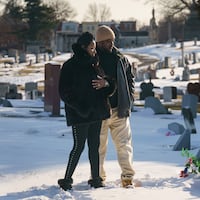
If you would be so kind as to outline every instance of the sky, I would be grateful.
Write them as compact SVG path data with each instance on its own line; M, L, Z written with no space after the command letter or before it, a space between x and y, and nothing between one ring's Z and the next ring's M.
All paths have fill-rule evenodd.
M149 24L149 22L152 17L152 9L154 6L149 1L143 0L122 0L118 1L114 0L79 0L73 1L75 0L69 0L71 6L75 8L76 9L78 16L77 14L76 20L81 21L83 21L85 13L87 12L89 5L90 4L95 2L97 5L102 4L106 4L110 9L112 15L112 19L117 20L127 20L131 18L133 18L141 22L142 23ZM155 15L157 14L155 11Z
M181 136L168 128L168 125L173 122L179 123L185 127L183 117L180 110L171 110L173 114L154 114L152 109L136 105L142 101L135 99L134 112L131 113L130 121L132 130L132 140L134 149L133 162L134 168L136 173L134 177L135 184L139 180L143 186L125 189L120 186L120 169L117 160L116 152L110 136L105 164L105 168L107 173L106 188L91 189L87 184L90 174L87 152L87 144L73 176L74 182L72 191L64 191L59 188L57 184L57 180L63 177L65 172L67 159L73 143L71 128L66 126L63 105L61 101L60 117L52 117L50 112L44 112L44 103L42 99L28 100L24 96L22 100L9 100L14 107L2 107L0 104L0 200L112 200L120 200L124 199L129 200L147 200L151 199L158 200L200 200L200 174L195 175L191 174L185 178L180 177L180 172L183 170L188 159L181 155L181 151L173 151L173 147ZM0 82L6 81L22 85L29 81L40 81L44 80L44 71L40 70L38 64L33 65L32 69L37 75L33 73L26 77L16 76L17 72L28 65L28 63L21 64L5 68L0 63ZM171 57L175 66L177 58L182 54L179 51L180 43L176 48L172 47L168 44L160 44L134 49L130 49L129 52L154 56L162 60L166 55ZM174 81L174 77L170 76L170 69L157 70L158 79L152 79L152 83L156 86L161 88L167 85L176 86L185 90L188 81ZM191 135L191 148L190 153L196 155L200 150L200 112L194 120L197 132ZM185 44L185 49L187 53L200 50L200 41L198 41L198 45L193 47L193 42ZM52 62L58 62L62 63L69 58L70 54L63 54L54 58ZM175 74L181 77L183 68L175 67ZM200 67L200 63L194 64L190 63L189 67ZM136 82L136 88L137 90L142 82ZM40 63L40 68L44 63ZM131 57L127 58L131 61Z
M73 20L80 22L84 21L87 10L88 10L89 4L96 3L97 5L101 4L105 4L110 8L111 14L111 20L121 21L122 20L128 20L132 19L137 20L138 24L143 25L149 25L149 22L152 17L152 9L155 8L156 10L156 5L154 5L153 1L141 0L122 0L118 1L114 0L67 0L70 4L75 10L77 14L77 15ZM158 11L155 11L155 15L156 19L159 19L159 16ZM3 9L1 8L0 8L1 11Z

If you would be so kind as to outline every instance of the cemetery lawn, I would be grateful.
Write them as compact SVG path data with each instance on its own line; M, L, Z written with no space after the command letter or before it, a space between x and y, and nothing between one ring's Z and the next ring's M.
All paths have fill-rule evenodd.
M181 200L198 200L200 197L200 174L188 174L186 178L180 177L181 171L183 171L188 160L180 151L174 151L173 148L181 136L168 128L168 125L174 122L185 126L184 119L180 109L176 110L172 108L170 114L155 114L151 108L145 108L136 104L145 103L137 98L135 103L134 110L131 114L130 120L132 129L132 139L134 150L133 162L135 171L135 181L140 180L143 186L127 189L120 187L120 168L118 164L115 148L110 137L108 147L105 168L107 173L106 188L92 189L88 186L87 182L90 177L90 172L87 153L88 150L86 145L73 177L74 182L72 191L62 191L57 184L57 180L63 177L65 172L68 155L73 144L71 128L66 126L63 105L61 101L61 117L51 117L51 113L44 111L44 103L41 99L29 100L25 99L13 100L9 100L14 107L6 107L0 106L0 200L64 200L68 199L77 200L120 200L124 199L129 200L147 200L151 199L156 200L164 199ZM182 75L182 68L179 67L175 69L175 76L170 76L170 69L157 70L157 77L159 78L151 80L155 87L155 92L156 96L162 96L162 86L174 86L185 92L188 81L174 81L175 77ZM0 82L9 82L19 85L24 88L25 83L32 81L41 82L45 79L43 71L16 78L13 72L24 67L20 65L9 68L0 67ZM142 53L151 54L150 49L159 59L163 56L172 56L172 64L177 58L178 47L174 48L166 45L157 45L153 46L129 50L135 53ZM197 133L191 135L191 146L190 153L196 156L200 149L200 113L197 113L194 122ZM68 54L63 54L53 60L61 63L71 56ZM139 94L141 81L136 83L136 93ZM198 49L190 45L191 52ZM191 75L196 81L199 76Z

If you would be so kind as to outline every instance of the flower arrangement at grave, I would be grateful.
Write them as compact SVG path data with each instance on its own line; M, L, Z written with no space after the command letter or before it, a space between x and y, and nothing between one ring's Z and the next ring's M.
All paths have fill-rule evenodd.
M182 156L184 156L188 158L185 164L185 168L180 173L180 177L186 177L190 175L191 174L200 175L200 159L195 156L191 153L190 153L188 149L182 149L182 153L181 151Z

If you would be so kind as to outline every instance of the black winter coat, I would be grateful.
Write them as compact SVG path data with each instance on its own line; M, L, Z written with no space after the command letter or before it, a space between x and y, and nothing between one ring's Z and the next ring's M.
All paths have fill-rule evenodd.
M118 117L123 118L123 117L127 117L130 115L131 111L131 107L134 101L134 87L135 83L134 80L134 76L131 72L131 66L127 58L115 47L114 47L111 54L113 54L116 59L116 77L112 77L115 78L117 81L117 91L116 89L117 97L116 96L118 104L117 102L118 113ZM98 54L100 59L100 65L102 62L103 59L105 64L106 63L109 61L105 58L105 52L99 49L97 49ZM103 64L102 63L102 67L106 72L106 67L111 67L109 66L103 66Z
M92 80L97 79L98 72L101 66L97 66L97 62L95 58L93 58L81 49L75 53L73 57L68 60L64 63L60 72L59 89L60 96L62 100L63 100L65 104L65 108L67 124L69 126L83 123L87 123L99 120L103 120L110 117L110 107L108 97L114 93L115 89L115 81L105 76L104 78L108 81L110 87L107 87L97 90L92 87ZM97 68L93 67L96 66Z

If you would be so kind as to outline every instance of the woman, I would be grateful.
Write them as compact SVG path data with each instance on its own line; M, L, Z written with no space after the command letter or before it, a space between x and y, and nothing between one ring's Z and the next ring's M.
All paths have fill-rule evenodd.
M98 63L98 58L96 54L96 44L93 36L90 32L85 32L78 38L77 42L71 46L74 52L74 56L64 63L60 75L59 88L60 98L64 101L65 105L66 118L68 126L72 126L72 130L74 142L73 148L70 153L67 167L64 179L59 179L58 183L61 188L65 190L71 190L73 181L72 176L83 151L86 140L88 144L88 153L91 171L91 175L92 179L87 182L94 188L103 187L104 185L99 175L99 155L98 151L100 140L100 132L102 120L110 117L110 107L108 97L115 91L115 82L107 77L105 75Z

